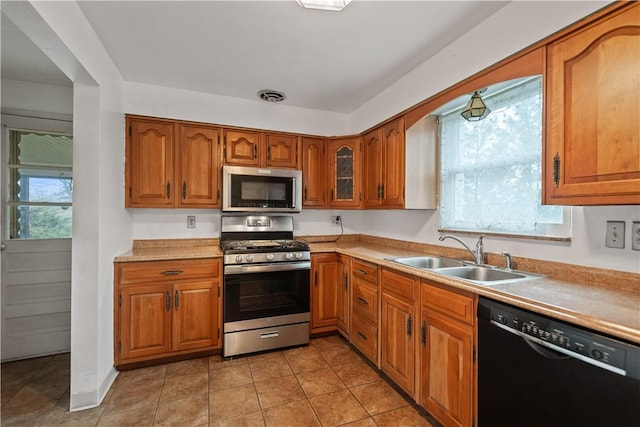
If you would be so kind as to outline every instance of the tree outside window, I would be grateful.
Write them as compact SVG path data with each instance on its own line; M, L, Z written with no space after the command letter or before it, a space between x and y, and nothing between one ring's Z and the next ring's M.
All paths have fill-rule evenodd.
M10 147L9 160L9 199L7 204L9 211L9 235L11 239L41 239L70 238L72 233L72 137L65 135L17 130L11 130L9 134Z

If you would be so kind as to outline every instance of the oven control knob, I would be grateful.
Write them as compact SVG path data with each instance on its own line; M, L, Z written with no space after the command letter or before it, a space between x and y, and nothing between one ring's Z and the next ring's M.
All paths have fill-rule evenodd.
M301 252L297 252L296 254L295 252L295 257L296 259L300 259L303 258L303 254Z
M274 258L275 257L274 254L270 253L268 254L267 254L266 258L268 261L272 261Z
M289 260L293 258L293 253L286 253L285 258Z
M246 259L249 262L253 262L254 260L254 256L252 255L248 255L247 254Z
M236 262L238 262L238 263L242 262L243 258L242 255L237 255L235 258Z

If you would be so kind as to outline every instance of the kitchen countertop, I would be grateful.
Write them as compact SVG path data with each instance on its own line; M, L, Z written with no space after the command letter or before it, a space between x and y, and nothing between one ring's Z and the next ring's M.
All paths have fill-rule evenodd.
M640 274L620 272L621 280L615 280L617 272L605 271L612 274L599 283L567 280L559 271L571 269L569 277L590 278L598 273L598 269L549 263L557 270L541 271L549 277L531 280L485 286L445 276L429 271L400 264L387 259L404 256L429 255L454 257L448 248L410 243L399 245L398 241L388 240L390 244L384 244L388 239L375 238L371 239L344 238L338 241L310 242L311 253L324 252L335 252L354 257L446 285L451 288L487 297L630 341L640 345ZM132 249L116 257L113 262L155 261L160 260L222 257L218 239L178 239L174 240L147 240L135 241ZM541 273L523 266L535 266L522 258L517 266L520 270ZM490 264L500 258L488 256ZM588 271L583 274L572 274L582 270ZM538 265L545 262L537 261ZM596 269L596 273L589 272Z

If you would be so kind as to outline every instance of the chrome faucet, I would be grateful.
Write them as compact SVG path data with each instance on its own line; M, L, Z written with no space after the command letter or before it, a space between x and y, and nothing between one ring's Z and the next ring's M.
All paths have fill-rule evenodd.
M439 241L443 241L448 238L454 239L460 243L474 256L476 264L484 264L484 254L483 239L484 235L480 235L476 244L475 252L462 240L456 236L448 234L439 236Z
M507 270L511 270L512 268L512 257L510 253L505 251L504 251L500 253L505 259L506 268Z

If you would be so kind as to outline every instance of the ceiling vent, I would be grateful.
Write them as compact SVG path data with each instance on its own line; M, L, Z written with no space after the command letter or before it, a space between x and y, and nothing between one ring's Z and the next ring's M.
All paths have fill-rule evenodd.
M279 102L283 101L286 97L285 94L279 91L268 89L264 89L266 90L260 90L258 93L259 98L265 101L270 102Z

